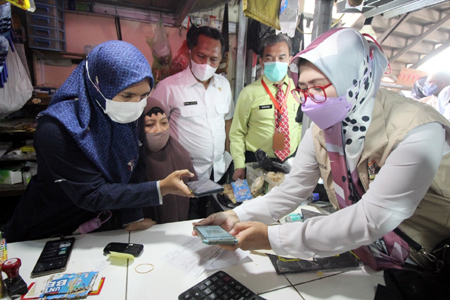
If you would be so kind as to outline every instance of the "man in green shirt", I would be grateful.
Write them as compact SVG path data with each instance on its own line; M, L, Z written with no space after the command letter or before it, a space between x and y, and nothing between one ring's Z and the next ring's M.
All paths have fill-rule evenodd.
M240 94L236 105L235 112L230 131L231 153L233 158L235 171L233 175L234 180L245 178L245 163L256 161L254 153L259 147L266 152L270 158L279 162L283 162L295 153L300 142L301 132L301 125L295 121L299 104L291 94L291 90L295 89L294 83L291 78L287 75L288 65L291 59L291 41L287 36L280 34L269 36L262 40L261 45L262 52L259 58L259 62L264 72L263 76L243 89Z

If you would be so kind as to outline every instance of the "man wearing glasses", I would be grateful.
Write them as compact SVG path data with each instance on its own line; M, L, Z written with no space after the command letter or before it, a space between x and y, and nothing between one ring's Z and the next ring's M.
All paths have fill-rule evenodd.
M293 96L292 92L295 88L293 81L287 74L289 61L291 60L291 41L287 36L280 34L278 35L271 35L262 40L259 61L264 73L261 78L244 88L240 94L237 102L234 116L230 131L231 151L235 169L233 176L234 180L245 178L245 163L256 162L255 151L259 148L266 152L271 159L278 162L283 162L295 153L300 142L301 132L301 125L295 121L299 104Z

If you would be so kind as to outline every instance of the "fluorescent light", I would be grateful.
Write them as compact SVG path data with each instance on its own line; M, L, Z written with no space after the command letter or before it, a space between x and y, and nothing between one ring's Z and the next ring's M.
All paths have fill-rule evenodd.
M418 1L410 0L394 0L379 6L363 13L366 18L372 17L376 15L382 14L385 19L405 14L405 13L414 11L422 9L431 6L437 5L444 2L449 0L416 0Z
M163 20L163 24L169 25L173 26L174 22L174 16L166 13L162 14L154 12L139 10L140 9L124 8L118 7L116 6L93 3L92 11L97 14L101 14L105 15L116 16L129 19L148 22L157 23L162 16Z
M363 25L363 26L359 32L362 34L368 34L374 38L376 41L377 37L376 34L372 26L373 25Z

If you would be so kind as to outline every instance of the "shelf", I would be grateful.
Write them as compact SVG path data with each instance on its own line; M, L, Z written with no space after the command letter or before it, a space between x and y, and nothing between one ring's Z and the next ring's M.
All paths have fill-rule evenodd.
M27 185L26 185L22 183L18 183L18 184L11 185L7 184L0 184L0 189L1 197L12 196L19 196L23 194L25 192Z
M11 158L6 158L0 157L0 162L13 162L30 161L36 161L36 154L27 154L21 153L23 154L19 157Z
M0 121L0 134L3 133L34 133L36 128L37 123L35 119L12 119L10 120L4 120Z

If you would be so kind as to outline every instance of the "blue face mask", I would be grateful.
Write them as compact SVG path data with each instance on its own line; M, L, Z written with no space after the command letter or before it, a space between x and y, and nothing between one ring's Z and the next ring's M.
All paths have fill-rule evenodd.
M288 67L288 63L278 62L265 62L264 65L264 74L269 80L273 82L277 82L281 80L286 76Z
M438 90L438 86L435 84L425 83L423 87L422 88L423 92L426 96L430 96L434 95L437 91Z

